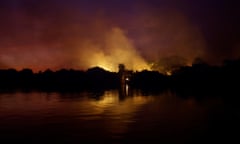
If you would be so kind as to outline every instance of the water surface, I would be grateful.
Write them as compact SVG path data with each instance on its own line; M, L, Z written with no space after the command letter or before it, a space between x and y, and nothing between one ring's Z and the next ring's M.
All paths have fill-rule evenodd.
M123 93L116 90L108 90L110 91L98 92L64 93L30 92L0 93L0 140L9 143L15 141L27 143L80 143L85 141L96 142L135 142L139 141L149 143L149 142L190 143L205 142L210 141L215 142L224 140L229 141L237 140L239 128L239 113L237 107L230 103L222 98L216 97L197 99L193 97L183 98L172 92L168 91L156 94L145 94L139 91L134 91L130 93Z

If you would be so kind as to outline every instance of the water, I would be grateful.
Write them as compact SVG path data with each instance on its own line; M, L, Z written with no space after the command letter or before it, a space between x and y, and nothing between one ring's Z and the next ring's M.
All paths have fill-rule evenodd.
M154 94L145 94L138 91L134 91L130 93L124 94L115 89L103 92L60 93L31 92L25 93L21 92L11 93L0 93L0 141L4 143L11 143L15 142L28 143L80 143L86 141L100 143L98 142L112 143L139 142L152 143L156 142L171 143L199 143L211 141L213 142L228 141L234 141L238 140L239 128L239 117L238 106L234 105L236 102L231 103L222 98L216 97L197 99L193 97L183 98L172 92L167 91L162 93Z

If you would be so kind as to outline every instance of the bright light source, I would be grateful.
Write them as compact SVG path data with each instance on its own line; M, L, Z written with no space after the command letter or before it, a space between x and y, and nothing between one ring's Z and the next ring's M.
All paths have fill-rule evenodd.
M167 71L166 73L169 77L170 75L171 77L172 73L171 71Z

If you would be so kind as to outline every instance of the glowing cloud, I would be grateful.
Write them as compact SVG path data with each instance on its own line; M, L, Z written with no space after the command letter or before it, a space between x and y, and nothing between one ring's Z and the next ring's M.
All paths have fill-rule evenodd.
M149 69L147 62L154 63L157 69L166 69L164 63L166 66L180 64L175 59L176 57L183 58L189 66L196 57L205 59L210 63L214 63L221 62L223 59L239 57L239 24L235 22L237 14L226 13L226 16L230 16L235 19L229 21L220 14L222 13L216 13L219 17L209 14L207 10L212 10L211 6L205 9L203 13L199 5L206 2L194 2L194 7L185 8L183 2L179 2L170 0L168 2L152 0L134 1L82 1L71 0L65 1L53 0L49 1L43 0L39 1L25 0L18 0L18 2L14 1L0 1L1 12L0 17L2 20L0 24L0 68L13 68L20 69L28 67L36 71L49 69L56 70L56 69L69 68L85 70L91 67L98 66L111 71L117 71L118 63L124 63L127 69L140 70ZM203 14L200 17L197 13ZM170 57L174 59L169 61Z
M85 43L85 47L89 47L83 51L82 52L82 48L80 54L81 52L80 58L82 62L84 58L84 62L86 65L86 67L91 67L98 66L110 71L117 71L118 69L118 64L125 64L125 65L128 69L137 70L150 69L150 68L147 63L141 56L134 47L133 45L120 28L112 28L110 31L105 34L105 38L103 43L100 43L93 45L94 44L89 42Z

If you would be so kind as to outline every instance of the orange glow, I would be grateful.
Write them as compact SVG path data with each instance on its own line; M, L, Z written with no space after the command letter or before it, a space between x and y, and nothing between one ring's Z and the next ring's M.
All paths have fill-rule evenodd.
M110 32L106 33L106 37L105 38L104 43L99 43L94 45L90 42L88 42L83 45L84 47L88 47L88 49L83 52L78 52L82 55L80 55L81 61L83 56L85 60L86 67L93 67L98 66L103 68L109 71L113 71L114 72L118 71L118 66L120 63L125 64L126 68L128 69L140 71L145 69L150 71L150 67L140 54L139 54L130 41L125 35L123 31L119 28L113 28Z
M167 71L166 74L166 75L171 76L172 74L172 72L171 71Z
M64 68L69 68L85 70L92 67L98 66L110 71L118 71L118 64L123 63L127 69L137 71L145 70L150 70L149 61L158 62L161 58L174 56L176 55L188 59L191 61L196 57L205 57L205 41L204 36L199 28L194 24L180 11L173 9L167 9L157 13L145 6L134 12L132 16L123 16L118 18L110 17L99 11L94 12L90 15L81 12L77 13L72 8L66 7L66 11L57 11L61 9L54 9L57 15L53 14L45 13L35 11L27 13L24 9L19 9L18 13L8 16L6 12L6 17L9 17L9 22L5 23L3 29L1 43L0 47L1 51L0 58L0 68L14 68L18 69L27 68L31 68L36 72L40 70L43 71L47 69L56 70Z

